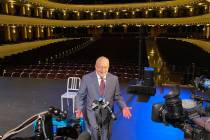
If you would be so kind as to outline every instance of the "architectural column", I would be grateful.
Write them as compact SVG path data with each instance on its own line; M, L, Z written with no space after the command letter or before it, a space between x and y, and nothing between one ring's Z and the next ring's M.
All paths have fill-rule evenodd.
M109 33L112 33L113 25L110 25L109 28Z
M33 27L29 26L27 28L27 36L29 40L32 40L32 28Z
M127 25L125 25L127 24L123 25L124 31L124 33L127 33Z
M119 17L119 11L116 11L115 14L115 18L118 19Z
M15 15L15 7L13 6L15 6L13 2L12 1L8 3L8 13L12 15Z
M14 43L17 39L17 27L13 25L13 27L12 25L10 29L11 41L14 41Z
M75 11L76 17L77 18L75 19L80 20L80 12L78 10L76 13Z
M35 39L39 39L40 37L40 27L38 26L36 27L35 28Z
M45 16L48 20L50 17L50 11L48 10L46 10L46 15Z
M106 19L107 17L107 12L104 11L103 14L103 19Z
M2 6L3 10L4 15L5 14L9 14L8 5L8 3L6 2L1 4L3 4L3 8Z
M145 10L145 18L148 18L148 10Z
M25 26L21 27L21 34L22 40L27 40L28 39L27 28L28 27Z
M47 38L49 39L53 37L53 28L55 27L47 27Z
M34 7L34 16L37 17L39 16L39 12L38 7Z
M49 18L52 19L53 17L54 9L50 9L49 14Z
M53 29L52 27L50 31L52 32L50 32L51 36L51 39L54 35L54 27Z
M43 18L43 7L38 7L38 17Z
M159 11L159 17L162 18L163 16L163 14L164 8L160 8Z
M51 37L51 28L53 27L47 27L47 38L50 39Z
M17 39L17 31L16 26L12 25L14 26L5 26L5 35L4 33L5 37L4 35L5 41L10 41L8 42L12 41L16 41Z
M174 7L174 17L178 17L178 7Z
M207 38L208 31L207 30L207 26L203 26L202 38Z
M67 19L67 15L66 10L61 11L63 12L63 19L66 20Z
M205 30L207 30L206 34L206 38L209 39L210 37L210 26L205 27L208 28Z
M21 16L25 16L26 14L26 9L25 5L21 5Z
M44 26L40 26L42 27L39 27L40 38L43 39L44 39Z
M208 9L208 13L210 13L210 4L209 2L207 9Z
M93 12L91 10L90 15L90 19L93 19Z
M42 14L43 10L42 12L43 8L44 7L34 7L35 17L38 17L43 18L43 12Z
M189 9L189 16L193 16L194 14L194 9L195 8L191 7Z
M209 9L208 11L209 7L208 5L204 5L205 13L208 13Z
M4 37L6 42L9 41L11 41L11 31L10 26L5 26L5 35L4 33L5 37Z
M135 18L136 17L135 14L136 14L135 11L132 11L132 13L131 18Z
M25 15L27 16L31 16L31 13L30 4L25 4Z

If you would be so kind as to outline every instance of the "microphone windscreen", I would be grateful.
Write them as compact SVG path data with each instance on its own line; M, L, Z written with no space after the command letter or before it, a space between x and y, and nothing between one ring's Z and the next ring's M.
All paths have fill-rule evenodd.
M77 140L91 140L91 136L88 132L84 131L85 132L82 132L79 136Z

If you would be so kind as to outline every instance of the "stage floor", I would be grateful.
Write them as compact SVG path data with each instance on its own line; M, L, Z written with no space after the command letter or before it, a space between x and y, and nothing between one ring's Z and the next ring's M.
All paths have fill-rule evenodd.
M6 78L0 77L0 129L0 135L4 134L7 131L14 128L21 123L33 115L47 110L49 106L54 106L60 108L60 96L65 92L66 88L66 80L56 80L40 79L10 78ZM161 123L156 123L151 120L151 112L153 103L163 102L163 96L167 94L171 89L170 87L157 87L155 96L153 96L146 102L139 102L139 99L137 95L127 94L127 84L121 84L121 92L126 101L127 101L128 105L132 107L132 118L128 120L122 117L122 115L116 105L115 107L115 111L117 115L117 119L114 123L113 127L112 140L152 140L156 139L161 140L184 140L183 132L180 130L171 126L166 126ZM184 99L189 97L191 93L189 89L180 88L181 96ZM16 136L24 137L33 135L33 131L31 127L25 131ZM71 111L71 108L68 110Z

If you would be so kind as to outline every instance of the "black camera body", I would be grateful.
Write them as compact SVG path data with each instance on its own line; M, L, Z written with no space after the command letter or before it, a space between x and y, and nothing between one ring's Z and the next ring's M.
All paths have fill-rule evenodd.
M184 133L186 138L193 140L210 140L210 130L207 128L210 128L210 121L208 124L207 120L210 120L210 118L205 111L205 109L201 106L195 106L197 107L191 109L187 109L183 108L182 100L179 97L179 92L175 91L171 91L168 95L164 96L165 100L165 102L163 103L159 103L153 104L152 109L152 116L151 116L153 121L171 125L174 127L181 129ZM209 119L207 119L205 118L209 118Z
M179 123L184 121L185 119L185 115L183 110L182 103L181 99L179 97L179 93L177 92L170 92L168 95L164 96L165 99L165 103L163 104L159 103L153 104L152 111L152 120L156 122L170 123L171 124L176 126L176 123Z
M50 140L54 140L57 137L67 137L75 139L78 138L79 134L83 131L84 131L81 125L82 125L81 121L83 120L79 119L72 119L68 120L67 117L67 112L65 111L61 111L60 109L53 107L49 107L48 111L49 112L45 114L38 118L38 120L34 122L34 129L35 135L38 139L42 140L40 139L46 138Z
M206 92L210 93L210 81L209 77L208 77L204 75L199 76L201 77L196 77L193 82L194 87L199 91Z
M85 121L82 119L70 118L72 119L67 119L67 112L54 107L49 107L48 111L44 111L34 115L25 121L15 128L11 130L6 132L5 134L1 136L0 140L62 140L67 139L88 140L92 139L89 133L85 131ZM15 137L15 135L19 133L29 127L29 126L33 126L34 130L33 128L34 135L30 137L21 138L19 137Z

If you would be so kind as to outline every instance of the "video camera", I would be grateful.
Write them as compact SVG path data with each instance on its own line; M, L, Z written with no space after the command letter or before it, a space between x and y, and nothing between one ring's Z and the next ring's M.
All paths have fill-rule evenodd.
M82 127L80 121L82 120L72 119L68 120L67 117L67 112L65 111L61 111L60 109L53 107L49 107L48 112L45 114L41 116L39 115L37 120L35 120L33 124L34 128L34 132L36 137L44 138L53 139L58 136L63 137L68 137L76 139L78 136L82 131Z
M184 133L186 138L193 140L210 140L210 116L208 116L209 113L201 106L203 105L197 105L195 101L191 100L181 100L179 97L179 92L177 91L171 91L168 95L164 96L165 100L166 101L162 104L163 103L157 103L153 104L152 109L152 120L156 122L162 122L160 123L170 124L174 127L181 129Z
M16 139L20 140L24 139L31 140L42 140L46 139L50 140L61 139L65 139L69 138L77 140L90 140L90 136L89 133L82 133L85 131L84 120L82 119L72 119L68 120L67 117L67 112L54 107L49 107L48 111L45 111L34 115L15 128L5 133L0 139L1 140L16 140ZM33 126L34 130L33 130L35 135L31 137L27 138L15 138L14 136L29 127L29 126Z
M210 81L209 77L208 77L204 75L199 76L201 77L196 77L193 82L194 87L199 91L205 92L209 91L210 93Z

